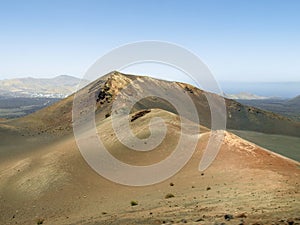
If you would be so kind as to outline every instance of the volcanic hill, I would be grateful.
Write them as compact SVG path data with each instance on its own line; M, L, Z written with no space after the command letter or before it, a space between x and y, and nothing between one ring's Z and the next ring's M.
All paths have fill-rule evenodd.
M293 224L300 223L299 211L300 205L300 163L262 148L227 131L219 153L210 167L202 173L197 169L212 132L210 128L210 109L204 91L187 84L158 80L147 77L127 75L115 71L82 88L77 94L94 96L94 111L82 109L82 116L95 112L95 123L98 136L113 156L120 161L137 166L143 166L157 163L169 156L178 142L180 135L185 134L186 141L194 141L197 137L197 143L195 151L188 163L174 176L157 184L141 187L125 186L110 181L97 174L85 161L79 151L72 130L72 115L73 95L51 106L20 119L0 121L0 224L145 224ZM165 139L154 150L144 152L132 150L121 143L116 135L112 125L112 106L118 94L129 96L124 87L136 79L164 89L168 95L179 92L187 93L195 103L200 119L200 124L188 118L182 119L171 104L160 98L150 97L136 103L128 116L120 116L116 120L128 120L132 133L142 139L150 135L149 125L157 116L165 122L154 121L153 135L159 134L165 125L167 129ZM272 113L245 106L234 101L226 99L228 128L248 130L299 137L299 123L290 120ZM181 130L182 121L189 127L198 129L200 133L193 133L189 130Z

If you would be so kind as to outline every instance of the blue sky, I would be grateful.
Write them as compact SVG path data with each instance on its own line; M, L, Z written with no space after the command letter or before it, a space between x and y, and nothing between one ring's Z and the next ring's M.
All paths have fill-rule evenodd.
M31 76L36 77L48 77L65 74L81 77L93 62L112 49L124 44L144 40L160 40L175 43L187 48L199 56L202 60L211 70L218 81L300 81L300 1L263 0L233 1L227 0L183 1L133 1L129 0L123 1L66 1L36 1L9 0L0 2L0 79Z

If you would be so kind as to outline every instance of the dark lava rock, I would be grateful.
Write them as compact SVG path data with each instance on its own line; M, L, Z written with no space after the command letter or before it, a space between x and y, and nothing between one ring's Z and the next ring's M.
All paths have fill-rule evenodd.
M181 222L183 223L187 223L187 220L186 219L182 219Z
M287 221L288 225L294 225L294 220L292 219L288 219Z
M98 95L98 97L97 101L104 100L106 96L106 93L104 91L100 91Z
M224 219L228 221L229 221L234 218L233 215L229 214L225 214L227 215L224 215Z
M132 116L131 121L132 122L141 117L145 115L146 114L151 112L151 110L143 110L138 112Z

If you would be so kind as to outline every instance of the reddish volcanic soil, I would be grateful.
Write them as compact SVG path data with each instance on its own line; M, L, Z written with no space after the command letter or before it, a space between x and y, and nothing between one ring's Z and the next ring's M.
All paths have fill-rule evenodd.
M44 134L30 136L22 131L1 125L0 132L4 142L0 144L1 150L0 179L0 224L81 224L223 224L300 224L300 170L299 163L267 151L228 132L218 155L212 165L204 172L198 172L199 163L210 134L208 130L202 127L202 135L198 143L196 151L191 159L181 171L171 178L161 183L144 187L133 187L120 185L107 180L100 176L89 167L80 154L72 135L54 138ZM179 121L176 115L160 110L153 110L132 122L132 130L142 136L148 132L147 125L151 118L158 115L164 118L168 126L168 133L165 142L153 152L148 152L136 154L127 149L122 149L118 142L113 141L115 137L105 138L112 132L108 118L98 125L99 134L115 157L126 162L136 164L146 164L159 161L171 152L171 148L177 142L176 135L180 134ZM137 205L131 207L131 201L136 201Z

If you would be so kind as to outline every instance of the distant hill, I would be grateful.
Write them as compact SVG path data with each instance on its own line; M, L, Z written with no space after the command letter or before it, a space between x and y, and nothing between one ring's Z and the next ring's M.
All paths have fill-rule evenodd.
M272 97L261 96L250 93L244 92L240 92L242 93L234 94L225 94L225 98L226 97L230 99L243 99L247 100L262 99L269 99Z
M250 82L228 81L220 81L220 85L223 91L223 92L232 94L233 93L238 93L242 92L253 93L259 96L262 96L273 97L273 96L281 98L292 98L295 96L299 95L300 86L300 82L266 82Z
M88 95L95 96L95 102L97 99L96 110L96 118L105 119L111 112L113 102L120 90L127 86L130 82L136 79L146 82L154 87L159 87L163 89L170 95L176 91L187 92L195 104L200 120L200 124L206 127L210 128L211 124L211 113L209 104L206 97L206 92L188 84L177 82L170 82L147 77L128 75L117 72L113 72L91 83L80 91ZM227 115L227 128L237 130L248 130L272 134L278 134L295 136L299 136L300 123L274 113L258 109L250 106L246 106L230 99L226 99ZM37 112L15 121L14 122L24 127L26 126L38 131L43 130L56 130L58 129L67 131L72 129L72 117L73 95ZM147 109L160 109L177 114L175 108L168 102L162 99L158 98L147 97L135 104L132 110L132 112ZM134 89L138 90L142 88L136 84L131 89L127 88L121 92L123 96L131 96ZM90 111L83 107L82 117L86 113L90 113ZM83 103L86 102L83 98Z
M80 83L80 79L72 76L66 75L62 75L52 78L34 78L30 77L26 78L12 79L0 80L0 96L13 97L37 97L58 98L62 98L66 97L71 94L76 90L76 86Z
M291 99L237 99L237 101L245 105L253 106L254 107L273 112L277 113L295 120L300 121L300 95L296 97Z
M296 97L291 99L286 102L287 105L292 105L296 106L300 108L300 95L299 95Z

